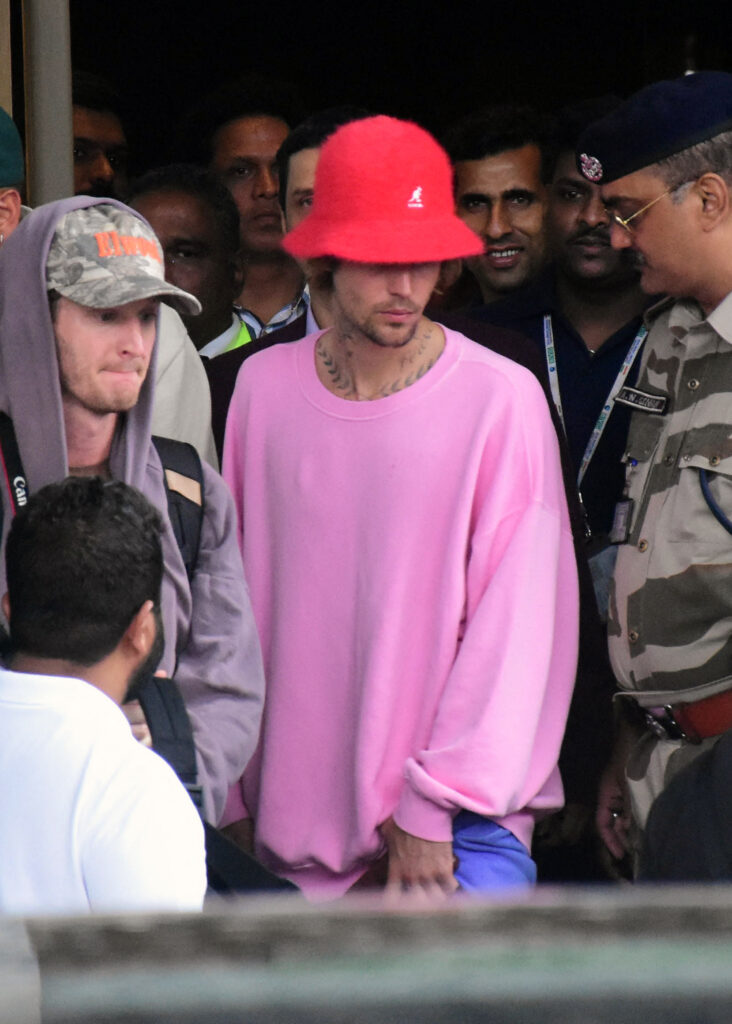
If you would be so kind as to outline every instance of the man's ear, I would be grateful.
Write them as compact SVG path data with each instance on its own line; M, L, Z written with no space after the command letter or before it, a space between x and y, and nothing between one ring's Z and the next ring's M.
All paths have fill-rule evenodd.
M21 197L19 192L13 188L8 188L0 191L0 235L3 241L10 236L20 222L21 216Z
M0 602L2 609L4 615L7 622L10 623L10 612L11 612L9 596L8 592L5 592L2 597Z
M695 187L701 197L702 202L701 213L702 222L705 230L710 230L722 220L728 217L732 211L732 206L730 199L729 187L721 176L712 172L707 172L695 182Z
M146 600L133 618L124 635L123 640L130 650L139 660L143 660L150 652L154 643L156 634L156 622L154 612L154 605L152 600Z

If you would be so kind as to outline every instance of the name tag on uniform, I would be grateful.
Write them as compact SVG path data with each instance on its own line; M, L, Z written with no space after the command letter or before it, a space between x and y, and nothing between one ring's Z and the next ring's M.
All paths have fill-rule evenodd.
M609 535L609 540L611 544L620 544L624 543L628 540L634 503L632 499L626 498L619 501L615 506L613 522Z
M636 388L625 386L618 393L615 398L615 402L626 405L638 411L662 415L666 412L668 401L667 396L648 393Z

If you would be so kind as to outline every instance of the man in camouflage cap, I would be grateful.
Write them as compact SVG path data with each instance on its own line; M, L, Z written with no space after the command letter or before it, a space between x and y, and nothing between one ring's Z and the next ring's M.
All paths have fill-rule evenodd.
M631 248L637 253L643 290L670 296L646 314L650 330L636 388L624 387L616 399L634 409L624 461L627 469L625 495L617 509L613 530L619 553L609 608L610 655L623 699L615 701L622 721L614 757L601 785L597 823L607 847L617 858L635 850L651 804L673 773L710 746L732 725L732 536L732 75L709 71L650 85L586 131L578 144L578 165L587 179L601 186L602 198L613 215L611 242L616 249Z
M183 313L197 315L201 308L197 298L166 282L160 245L153 233L141 219L109 203L70 211L59 222L50 248L46 266L48 290L57 292L68 300L82 306L94 308L106 308L149 299L163 299Z
M31 492L71 475L120 480L139 489L162 515L164 572L160 604L166 642L160 668L177 682L191 717L206 819L215 825L222 815L229 785L239 777L256 744L262 705L263 679L259 646L238 550L232 499L219 475L203 462L201 482L163 468L151 432L161 302L191 314L200 310L196 298L165 281L162 250L149 225L131 210L116 201L77 197L41 206L27 216L0 250L0 408L13 421L22 473L0 474L3 530L6 536L17 503L24 503L12 485L24 476ZM197 557L187 573L168 513L169 488L202 507ZM0 444L6 466L13 466L12 449L3 433Z

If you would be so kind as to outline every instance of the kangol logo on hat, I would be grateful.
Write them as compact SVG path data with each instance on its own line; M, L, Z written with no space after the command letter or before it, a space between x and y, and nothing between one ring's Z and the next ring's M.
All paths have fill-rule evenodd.
M379 115L348 123L330 136L322 147L316 173L312 212L286 236L282 245L290 254L303 259L328 257L362 263L429 263L483 253L483 242L455 215L451 166L446 153L433 137L417 124Z
M598 182L602 179L603 173L603 169L600 160L583 152L580 156L580 164L581 170L585 178L594 183Z

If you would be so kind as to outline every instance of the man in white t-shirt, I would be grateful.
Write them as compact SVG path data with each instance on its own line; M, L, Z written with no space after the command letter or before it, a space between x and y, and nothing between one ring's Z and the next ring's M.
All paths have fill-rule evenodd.
M0 790L0 912L18 914L149 910L197 910L202 904L206 883L203 828L192 802L167 763L134 739L119 705L133 695L137 682L156 669L164 645L159 605L163 563L160 539L161 517L138 491L119 481L106 482L96 478L70 478L43 488L19 511L12 524L6 546L8 592L2 602L10 626L9 653L0 675Z

